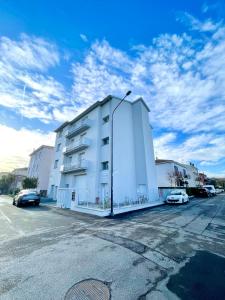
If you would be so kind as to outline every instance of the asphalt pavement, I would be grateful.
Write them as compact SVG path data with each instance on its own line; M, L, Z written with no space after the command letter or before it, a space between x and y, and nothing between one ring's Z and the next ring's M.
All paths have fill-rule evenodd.
M193 199L186 205L166 205L117 217L113 219L97 217L44 205L19 208L12 206L10 197L0 195L0 299L64 299L74 284L93 279L106 284L112 299L118 300L171 299L225 299L225 291L224 287L225 277L225 195L220 195L207 199Z

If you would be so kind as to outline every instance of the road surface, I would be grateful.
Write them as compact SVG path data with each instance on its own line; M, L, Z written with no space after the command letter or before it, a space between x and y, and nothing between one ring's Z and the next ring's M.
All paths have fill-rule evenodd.
M67 292L74 284L89 279L95 279L107 284L112 299L118 300L171 299L212 299L211 295L216 299L225 299L225 290L224 286L225 278L225 195L219 195L213 198L205 199L194 199L186 205L172 206L166 205L121 216L113 219L96 217L47 206L18 208L11 205L11 199L6 196L0 196L0 299L55 299L64 299Z

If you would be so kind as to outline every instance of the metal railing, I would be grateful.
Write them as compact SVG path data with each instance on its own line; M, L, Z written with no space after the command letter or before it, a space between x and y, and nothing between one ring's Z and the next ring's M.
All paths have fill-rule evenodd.
M63 154L71 154L84 149L90 146L90 140L86 138L82 138L84 139L78 141L78 142L72 144L64 147L63 150Z
M66 137L69 138L71 138L87 129L90 127L91 123L89 119L86 119L81 122L74 125L69 128L67 134L66 132Z
M61 172L63 173L67 173L79 171L83 171L87 170L88 166L88 161L86 160L82 160L76 164L66 164L62 166L61 167Z

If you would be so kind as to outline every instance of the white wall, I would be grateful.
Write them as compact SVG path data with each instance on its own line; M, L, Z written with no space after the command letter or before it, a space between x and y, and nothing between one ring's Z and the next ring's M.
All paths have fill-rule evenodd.
M128 102L123 102L115 113L114 118L114 141L113 145L114 159L114 203L123 202L126 200L129 201L129 200L134 201L136 197L136 189L137 191L136 182L135 162L134 145L133 126L132 105ZM113 99L111 103L111 111L118 103L118 99Z
M189 179L188 177L189 187L197 187L199 185L199 181L197 180L198 176L198 169L196 167L189 165L185 165L187 170L187 174L191 177Z
M38 151L34 152L31 156L28 171L28 177L33 177L38 178L38 184L37 189L38 191L43 190L48 190L48 186L50 174L50 170L53 158L54 149L49 147L41 147Z
M173 179L172 183L170 182L168 174L170 173L171 175L174 171L174 164L172 163L163 163L161 164L156 164L156 168L157 178L158 187L168 187L175 186L175 182Z
M184 178L184 181L188 181L188 186L191 187L195 187L199 184L196 180L197 174L197 170L196 168L189 165L185 165L179 164L175 162L168 162L164 163L157 163L156 165L158 186L161 187L175 187L176 183L174 178L172 178L172 183L170 182L168 174L169 172L170 174L174 173L174 166L177 166L179 173L180 171L183 175L183 170L185 169L188 176L188 178Z
M53 157L50 169L49 181L48 188L48 196L53 199L56 200L56 198L57 190L60 185L61 177L60 166L63 165L63 152L62 152L66 142L65 135L67 128L63 128L61 134L57 133L55 143ZM55 162L57 159L58 161L58 167L56 168L54 168ZM59 143L60 144L60 148L59 151L57 151L57 147Z

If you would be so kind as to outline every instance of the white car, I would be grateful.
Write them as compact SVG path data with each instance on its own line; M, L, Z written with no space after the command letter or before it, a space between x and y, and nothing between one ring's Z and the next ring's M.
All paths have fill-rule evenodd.
M216 191L214 185L203 185L203 188L206 188L208 190L211 195L211 196L215 196L216 195Z
M173 191L167 196L166 201L167 203L180 204L189 202L189 198L186 192L181 190L175 190Z

